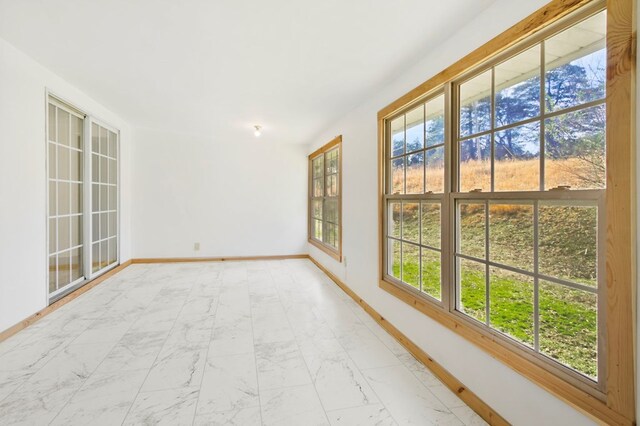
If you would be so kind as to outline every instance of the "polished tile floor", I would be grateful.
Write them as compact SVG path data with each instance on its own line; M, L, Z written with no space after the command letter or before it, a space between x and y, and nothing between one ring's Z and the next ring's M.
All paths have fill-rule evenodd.
M329 279L308 260L133 265L28 328L0 344L0 424L106 425L135 424L202 425L375 425L415 424L472 425L485 423L417 361Z

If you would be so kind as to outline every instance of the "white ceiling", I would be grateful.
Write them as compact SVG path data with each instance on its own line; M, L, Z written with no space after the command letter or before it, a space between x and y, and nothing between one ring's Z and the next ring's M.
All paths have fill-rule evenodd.
M252 137L252 124L264 126L264 138L289 143L307 143L328 124L351 109L387 81L418 59L496 0L319 0L13 0L0 0L0 36L123 117L133 125L224 140Z

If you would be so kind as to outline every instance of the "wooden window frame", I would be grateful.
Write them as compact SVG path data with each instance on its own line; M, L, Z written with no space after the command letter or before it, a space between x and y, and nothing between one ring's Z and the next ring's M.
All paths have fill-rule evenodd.
M634 347L635 325L635 245L636 241L635 128L635 9L633 0L553 0L545 6L379 111L378 116L379 284L381 288L461 335L519 373L599 422L630 425L635 423ZM607 70L606 93L607 116L606 137L606 175L607 185L603 212L607 218L604 243L605 263L604 291L606 300L601 303L607 339L603 342L606 374L600 378L604 388L595 390L558 368L551 367L536 356L510 343L504 338L454 311L445 303L439 304L385 278L386 263L384 258L386 193L386 159L387 121L399 113L424 100L437 91L508 50L526 44L540 32L584 7L596 11L607 8ZM443 282L443 296L455 288L454 283ZM452 120L448 120L445 131L450 131ZM446 179L451 179L449 167ZM451 105L446 108L451 116Z
M321 250L339 262L342 262L342 135L339 135L318 149L308 156L308 212L307 216L308 222L308 242ZM338 149L338 193L337 197L338 203L338 245L337 249L330 245L313 237L312 227L313 223L312 212L312 200L319 197L313 197L313 175L312 164L313 160L320 156L334 149ZM326 195L326 180L324 177L325 166L323 161L323 190ZM324 212L323 214L323 228L325 223ZM323 199L327 197L324 194Z

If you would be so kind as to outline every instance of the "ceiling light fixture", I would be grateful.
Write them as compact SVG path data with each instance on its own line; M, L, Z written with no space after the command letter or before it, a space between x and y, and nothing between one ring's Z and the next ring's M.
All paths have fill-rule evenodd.
M255 130L254 133L255 137L260 137L261 135L261 131L262 127L258 125L254 125Z

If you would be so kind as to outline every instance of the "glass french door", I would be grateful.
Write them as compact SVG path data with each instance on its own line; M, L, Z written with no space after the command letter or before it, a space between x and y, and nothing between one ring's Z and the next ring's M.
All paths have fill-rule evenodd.
M48 188L48 292L50 301L56 300L84 283L117 265L119 261L118 202L118 168L119 132L51 96L48 100L47 150Z

